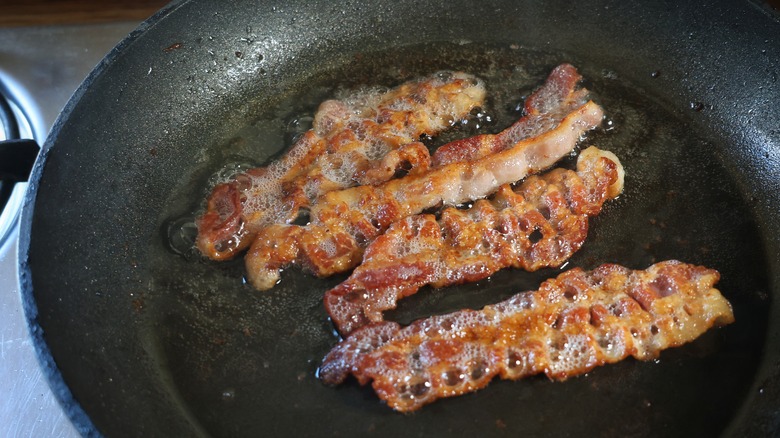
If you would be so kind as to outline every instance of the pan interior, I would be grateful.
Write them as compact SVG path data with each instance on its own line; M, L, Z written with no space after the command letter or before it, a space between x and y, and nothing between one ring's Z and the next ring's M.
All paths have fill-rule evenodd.
M731 147L697 127L697 105L681 111L655 99L651 93L633 85L608 66L590 64L586 57L539 51L511 45L440 43L368 53L330 65L289 86L284 94L250 96L253 123L236 128L231 140L207 147L208 157L183 178L158 219L160 233L148 250L152 280L143 296L144 340L156 363L161 381L205 432L215 436L276 435L293 430L303 435L468 435L503 435L520 430L531 435L580 435L586 429L592 436L712 436L724 431L747 395L763 350L768 308L766 262L761 239L747 199L719 160L718 150ZM720 289L733 305L737 323L713 330L691 344L662 353L658 360L647 362L628 360L558 384L540 376L515 382L496 381L477 393L436 402L409 416L395 413L381 403L372 392L353 381L336 388L323 386L316 377L320 361L338 339L321 303L322 293L345 278L316 279L294 268L285 271L281 283L268 292L256 292L243 282L243 260L218 263L204 261L191 246L193 222L211 185L235 170L265 163L290 144L296 133L306 129L320 101L365 86L389 86L440 70L463 70L487 80L489 98L484 110L493 120L477 130L463 125L439 137L436 144L480 132L498 132L517 118L522 101L560 61L577 65L594 97L608 114L601 129L588 135L585 142L614 152L626 166L626 191L592 221L585 246L564 266L592 269L602 263L618 263L638 270L660 260L677 259L714 268L721 272ZM542 280L559 274L558 268L530 273L507 269L480 283L436 290L426 289L403 302L387 317L405 323L420 317L469 307L478 308L521 291L536 289ZM570 167L573 156L562 163Z

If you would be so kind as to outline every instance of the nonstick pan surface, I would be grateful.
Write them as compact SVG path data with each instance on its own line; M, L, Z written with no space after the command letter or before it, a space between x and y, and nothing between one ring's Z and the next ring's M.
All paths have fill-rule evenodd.
M297 436L393 435L444 436L659 436L774 435L780 431L778 369L780 166L777 69L780 24L752 3L598 2L434 2L356 3L186 1L170 5L138 29L103 61L77 92L60 117L36 167L23 220L21 269L28 316L53 385L82 432L108 435ZM515 382L497 381L477 393L437 402L409 416L393 412L354 380L337 388L323 386L315 376L321 359L338 340L321 304L322 293L345 278L315 279L295 269L286 270L281 283L269 292L255 292L243 282L243 262L205 262L191 247L193 221L213 181L234 170L265 163L289 145L323 99L365 86L389 86L442 69L464 70L486 79L490 96L485 108L494 121L479 132L497 132L518 117L517 106L561 61L576 65L607 115L604 125L584 141L615 152L626 167L626 192L592 221L586 245L564 266L589 269L606 262L641 268L671 258L719 269L722 279L718 286L734 306L736 322L649 362L628 360L561 383L537 377ZM523 290L531 290L560 270L550 269L532 273L507 269L480 283L419 293L387 316L402 323L431 314L493 303ZM465 126L443 135L438 142L474 134Z

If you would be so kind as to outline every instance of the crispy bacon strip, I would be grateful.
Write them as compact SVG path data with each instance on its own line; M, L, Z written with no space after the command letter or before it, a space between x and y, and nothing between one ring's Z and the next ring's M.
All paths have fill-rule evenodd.
M320 369L320 377L326 384L339 384L351 373L363 385L370 381L378 396L397 411L412 411L439 398L461 395L484 387L496 376L506 379L517 379L544 372L550 379L561 380L588 372L597 366L617 362L629 356L642 360L656 358L661 350L691 342L711 327L732 323L734 319L730 304L713 286L719 278L718 271L674 261L666 261L654 265L643 271L634 271L615 265L604 265L589 273L576 268L543 283L538 291L518 294L505 301L476 310L466 310L416 321L403 329L394 322L385 322L364 327L337 345L326 357Z
M313 129L305 133L284 156L267 167L252 169L214 188L207 202L206 211L198 221L197 246L204 255L216 260L227 259L249 246L257 230L271 223L286 223L296 219L301 208L308 207L314 199L326 192L362 184L377 184L391 179L399 169L412 174L426 171L431 163L428 148L418 141L422 135L435 135L467 116L470 110L484 103L485 91L483 82L473 76L458 72L440 72L429 77L407 83L386 92L372 91L357 95L343 101L329 100L322 103L315 116Z
M370 322L382 321L382 312L396 307L397 300L416 293L425 284L440 287L483 279L502 269L510 266L531 271L544 267L559 266L581 247L587 235L588 217L599 214L604 202L615 197L622 191L623 171L619 161L612 153L590 147L580 154L576 172L559 168L540 176L528 177L519 187L503 186L488 200L480 200L467 210L448 208L443 211L439 220L431 214L411 216L395 223L367 247L362 261L348 279L325 293L324 305L338 329L344 336Z
M537 136L554 128L569 114L587 102L589 91L584 88L577 89L577 85L582 78L571 64L561 64L550 73L544 84L526 99L524 105L524 115L510 127L498 134L485 134L454 141L438 148L432 156L432 165L436 167L456 162L475 160L511 147L521 140Z
M245 259L249 281L257 289L263 290L273 287L280 277L279 269L297 262L320 277L350 270L360 262L365 246L388 228L392 222L440 205L456 205L486 197L503 185L521 180L526 176L550 167L559 159L572 151L583 134L599 125L603 117L603 111L597 104L589 101L565 117L557 127L538 136L520 141L512 147L476 160L452 163L424 173L391 180L377 186L362 186L325 193L312 208L309 226L272 225L259 231Z

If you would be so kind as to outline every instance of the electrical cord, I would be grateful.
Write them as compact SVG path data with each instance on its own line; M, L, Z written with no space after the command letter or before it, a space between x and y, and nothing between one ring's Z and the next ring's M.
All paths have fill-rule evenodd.
M8 100L4 94L0 91L0 123L2 124L6 139L9 140L20 139L19 125L13 110Z

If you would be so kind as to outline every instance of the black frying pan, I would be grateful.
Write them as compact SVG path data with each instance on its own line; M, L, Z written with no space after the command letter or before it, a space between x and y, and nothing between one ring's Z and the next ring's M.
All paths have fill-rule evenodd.
M229 2L183 1L171 5L143 25L112 51L80 88L59 119L34 170L22 225L21 275L29 319L56 391L82 432L112 436L435 435L577 436L774 435L780 431L780 311L776 302L780 291L780 156L778 72L780 25L759 5L748 2L492 1L402 2ZM587 139L618 154L627 169L626 193L592 222L588 241L567 267L616 262L637 269L670 257L719 269L723 277L719 287L734 306L737 322L647 363L629 360L559 384L539 377L517 382L497 381L478 393L437 402L410 416L394 413L353 381L337 389L324 386L316 379L317 364L337 339L321 305L322 292L344 278L317 280L292 269L274 290L259 294L242 283L242 262L205 262L188 247L190 225L215 174L233 166L261 164L288 145L297 123L304 123L320 101L341 89L370 85L390 85L441 69L464 69L488 80L495 131L511 123L516 105L560 62L576 64L611 122ZM478 284L420 293L389 316L400 321L468 306L477 307L532 288L558 270L536 272L504 271Z

